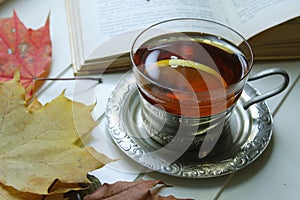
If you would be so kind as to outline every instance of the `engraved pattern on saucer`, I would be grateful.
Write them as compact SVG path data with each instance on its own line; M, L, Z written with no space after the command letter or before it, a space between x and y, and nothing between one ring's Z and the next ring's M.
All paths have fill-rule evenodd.
M107 129L113 140L122 151L128 156L143 166L155 171L174 176L189 178L205 178L222 176L236 171L245 167L257 159L263 152L269 144L272 134L272 126L273 120L269 108L265 102L258 103L251 106L246 110L243 109L243 103L259 94L259 92L249 84L246 84L243 92L234 109L231 117L229 126L227 128L230 134L228 141L230 141L230 147L225 151L219 152L215 155L204 159L194 159L193 156L188 155L174 161L169 158L170 152L163 146L151 139L142 126L138 91L136 86L134 77L132 73L127 73L122 78L108 99L106 111Z

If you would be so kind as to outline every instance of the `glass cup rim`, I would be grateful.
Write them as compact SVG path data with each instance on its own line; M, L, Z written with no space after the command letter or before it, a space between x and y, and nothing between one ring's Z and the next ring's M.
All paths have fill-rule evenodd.
M135 46L137 42L144 33L153 28L165 23L179 21L186 21L184 20L191 21L200 21L205 22L219 26L227 29L235 34L242 39L241 43L245 43L246 46L249 52L250 57L248 62L247 58L248 70L243 76L236 84L243 81L248 76L252 69L254 60L253 51L251 46L248 42L244 37L244 36L234 29L229 26L219 22L207 19L201 18L188 17L186 18L173 18L161 21L160 21L149 26L142 30L135 38L132 43L130 50L130 58L132 65L133 63L133 68L137 68L137 67L134 60L134 54ZM148 81L161 87L164 88L165 86L159 84L147 77L137 69L135 70ZM172 90L176 91L176 89L172 88ZM202 93L204 92L199 92Z

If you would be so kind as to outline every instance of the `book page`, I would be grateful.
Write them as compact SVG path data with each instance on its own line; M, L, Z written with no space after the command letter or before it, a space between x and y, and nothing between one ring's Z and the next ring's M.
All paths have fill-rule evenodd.
M87 1L79 0L79 4L81 20L83 30L82 34L85 47L84 49L85 55L89 55L87 59L91 59L92 60L98 58L100 54L103 56L107 56L111 54L115 51L128 51L133 40L136 35L132 32L138 32L152 24L171 18L188 17L192 17L203 18L221 22L223 23L227 23L227 19L223 13L223 9L219 0L210 1L202 0L163 0L145 0L141 1L119 0L112 0L108 1L100 0L91 0ZM100 44L105 43L106 40L107 46L96 49ZM115 42L115 46L111 44ZM127 38L128 35L131 38ZM101 52L105 49L105 52Z
M223 5L227 11L227 15L234 29L239 32L247 39L269 28L291 19L300 15L300 0L224 0Z

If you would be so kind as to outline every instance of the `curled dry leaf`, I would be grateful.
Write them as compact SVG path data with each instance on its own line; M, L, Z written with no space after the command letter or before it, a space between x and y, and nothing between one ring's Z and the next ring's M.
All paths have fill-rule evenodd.
M6 186L2 184L0 184L0 199L3 200L68 200L68 198L66 198L65 199L64 194L56 194L43 196L36 194L29 193L25 192L21 192L11 187Z
M27 193L25 192L21 192L17 190L12 187L6 186L0 183L0 199L3 200L30 200L41 200L41 196L36 194Z
M0 83L0 161L0 182L4 185L12 187L18 191L38 194L61 193L74 189L69 187L72 183L80 183L89 182L86 176L88 172L101 167L112 160L97 152L91 147L82 148L76 145L80 135L90 132L96 124L91 115L91 111L95 106L86 106L80 103L69 100L62 94L47 104L43 106L37 101L33 101L31 105L27 107L24 100L25 93L24 89L21 85L18 72L15 78L9 82ZM50 188L56 180L67 185L65 188L61 187L53 191ZM77 123L77 119L82 121Z
M89 195L85 196L84 200L117 200L121 199L140 200L181 200L172 196L164 197L159 195L153 194L150 189L159 184L161 184L164 186L168 186L163 181L157 180L138 180L133 182L119 181L113 184L104 184L98 188L95 192ZM188 200L190 199L186 199L184 200ZM185 199L180 199L183 200Z
M34 78L41 77L45 77L48 75L51 63L52 53L52 47L49 30L49 16L46 21L45 25L37 30L29 29L21 22L15 11L12 17L0 19L0 82L4 82L13 78L16 69L20 69L21 81L26 90L26 97L28 98L32 96L34 90L35 90L41 85L37 85Z

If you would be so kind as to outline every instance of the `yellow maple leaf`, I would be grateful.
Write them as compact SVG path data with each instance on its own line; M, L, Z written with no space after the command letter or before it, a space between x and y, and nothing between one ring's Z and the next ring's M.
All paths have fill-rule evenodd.
M57 180L63 183L83 183L89 182L86 176L88 172L101 167L112 160L104 155L95 151L92 147L83 148L76 145L80 135L86 134L93 129L96 124L91 116L91 112L95 105L87 106L80 103L71 101L64 96L63 93L52 101L43 106L36 100L32 102L30 106L26 106L24 89L20 83L19 73L16 73L15 77L11 81L0 83L0 164L0 183L12 187L18 191L39 194L48 194L50 186ZM50 193L60 193L67 192L71 188L60 188Z

